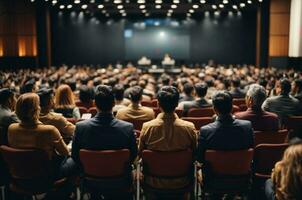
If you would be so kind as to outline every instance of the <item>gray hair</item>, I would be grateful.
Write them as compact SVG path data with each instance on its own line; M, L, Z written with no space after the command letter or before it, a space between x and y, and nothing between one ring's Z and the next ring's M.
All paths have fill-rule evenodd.
M252 107L255 108L260 108L265 100L267 96L266 95L266 91L264 87L258 84L251 84L246 94L246 96L252 99L253 100L253 104Z

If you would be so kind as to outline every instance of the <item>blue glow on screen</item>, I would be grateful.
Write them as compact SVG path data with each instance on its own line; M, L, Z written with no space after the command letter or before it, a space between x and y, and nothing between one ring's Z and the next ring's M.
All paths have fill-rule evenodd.
M126 29L124 32L124 37L127 38L131 38L133 35L133 30L129 29Z

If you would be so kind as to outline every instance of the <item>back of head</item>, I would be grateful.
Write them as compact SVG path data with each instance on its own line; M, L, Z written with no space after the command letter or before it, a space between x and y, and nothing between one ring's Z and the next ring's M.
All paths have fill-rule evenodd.
M159 105L165 113L170 113L174 112L175 109L178 105L179 98L179 94L178 89L172 86L164 86L158 91L157 98L159 102Z
M195 86L195 91L199 98L200 97L205 97L207 93L208 88L206 84L204 83L197 83Z
M38 91L37 93L40 99L40 106L42 109L50 106L50 105L52 101L53 95L53 90L51 89L43 88L39 90Z
M66 107L75 106L75 103L73 93L69 85L63 84L58 87L55 94L55 106L58 107Z
M112 109L114 105L114 95L111 86L104 85L100 85L96 87L95 92L95 103L98 109L102 112L110 112Z
M281 94L284 95L289 95L289 94L291 90L291 84L289 80L285 78L280 80Z
M130 91L129 95L130 99L133 103L137 103L141 100L143 93L143 89L139 86L135 86L131 88Z
M10 106L7 104L9 104L9 100L12 96L13 97L14 94L12 90L8 88L4 88L0 89L0 105L4 107Z
M38 119L40 111L40 109L39 104L40 104L38 95L34 93L25 93L18 98L16 105L16 114L21 121L29 123L34 122Z
M85 85L81 86L79 94L79 98L81 102L86 103L90 103L94 98L94 92L93 88L90 88Z
M117 84L113 89L114 96L116 100L121 101L124 99L124 86L121 84Z
M262 105L266 98L266 91L264 87L260 85L256 84L251 84L249 88L246 95L247 97L252 99L252 109L260 109Z
M233 79L232 82L233 87L238 88L236 87L240 87L240 79Z
M29 79L31 80L26 81L22 87L21 85L20 92L21 94L34 92L35 86L35 79Z
M232 109L232 97L230 93L226 91L219 91L215 93L212 98L212 102L215 110L217 111L219 115L226 115L231 113Z
M186 83L185 85L184 83L184 88L183 89L184 93L189 96L192 95L192 94L194 90L194 88L192 84L190 83Z
M297 88L297 92L299 93L302 92L302 79L297 79L294 81Z
M170 77L167 75L163 75L161 78L162 84L165 86L169 86L170 84Z

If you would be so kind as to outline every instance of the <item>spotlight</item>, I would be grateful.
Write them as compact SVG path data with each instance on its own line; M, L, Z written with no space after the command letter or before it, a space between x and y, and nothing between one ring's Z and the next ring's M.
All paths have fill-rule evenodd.
M75 0L74 3L77 4L81 3L81 1L79 0Z
M64 9L66 7L64 5L60 5L59 7L60 9Z
M161 9L161 5L156 5L155 8L157 9Z
M104 5L100 4L101 5L98 5L99 10L100 9L104 8Z
M140 5L139 8L141 9L145 9L147 7L144 5Z
M214 9L217 9L217 6L216 5L212 5L213 10Z
M73 7L70 3L67 7L69 9L71 9Z
M195 4L192 6L194 9L198 9L199 7L199 5Z
M87 9L88 6L85 4L84 4L80 7L83 9Z

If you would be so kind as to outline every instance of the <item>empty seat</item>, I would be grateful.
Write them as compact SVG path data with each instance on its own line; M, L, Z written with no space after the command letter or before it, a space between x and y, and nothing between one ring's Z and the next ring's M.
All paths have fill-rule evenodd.
M284 130L272 131L256 131L254 132L255 136L255 143L254 141L255 146L259 145L260 144L282 144L287 142L288 134L288 132L285 128Z

